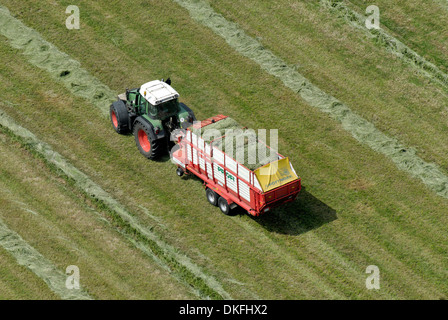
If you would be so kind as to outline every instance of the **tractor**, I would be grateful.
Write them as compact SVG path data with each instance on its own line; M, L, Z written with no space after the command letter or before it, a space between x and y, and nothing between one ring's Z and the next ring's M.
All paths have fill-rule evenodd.
M196 119L192 110L183 103L178 101L179 95L171 86L171 81L168 77L167 81L161 80L156 80L145 83L139 88L129 90L119 95L117 101L113 102L110 108L110 116L113 127L118 134L133 134L138 148L142 155L149 159L153 160L158 158L169 151L169 147L172 143L171 135L177 129L186 130Z

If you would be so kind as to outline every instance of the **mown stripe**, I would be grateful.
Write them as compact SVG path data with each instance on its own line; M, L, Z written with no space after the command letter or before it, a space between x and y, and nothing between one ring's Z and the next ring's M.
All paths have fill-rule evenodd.
M30 63L49 72L54 79L61 81L70 92L76 96L85 98L98 108L104 116L108 116L110 102L116 99L116 94L107 86L84 69L79 62L73 59L68 55L58 50L54 45L43 39L41 35L33 29L26 26L19 20L10 15L9 10L5 7L0 5L0 33L8 39L11 46L22 51Z
M354 112L345 104L320 89L280 58L267 49L259 42L245 33L237 24L227 20L220 14L216 13L208 3L202 0L173 0L188 11L191 17L199 23L209 28L215 33L220 36L236 51L255 62L268 73L280 79L284 85L300 95L302 99L310 105L329 115L334 119L341 123L342 127L357 140L392 160L398 168L421 180L426 186L444 198L448 198L448 177L434 164L426 162L416 155L416 151L403 145L395 138L387 136L379 130L371 123Z
M398 56L401 60L417 69L423 75L433 81L438 83L448 90L448 75L409 47L394 37L390 35L383 29L368 29L365 25L366 17L353 10L346 6L344 2L335 0L320 0L321 5L345 20L354 27L361 30L372 39L394 55Z
M120 225L122 231L136 246L170 272L179 280L192 288L194 293L200 298L231 299L231 296L225 291L217 280L206 274L189 258L168 244L163 241L153 232L148 228L143 227L138 219L129 212L116 200L85 174L71 164L61 155L57 152L52 150L51 146L39 140L33 133L19 125L2 110L0 108L0 127L4 128L24 145L36 153L51 166L55 167L66 177L73 182L76 187L102 205L112 216L115 223Z
M14 257L20 265L24 266L30 270L45 282L51 290L64 300L92 300L89 294L82 289L67 289L66 284L67 276L31 246L18 234L12 230L0 219L0 245Z

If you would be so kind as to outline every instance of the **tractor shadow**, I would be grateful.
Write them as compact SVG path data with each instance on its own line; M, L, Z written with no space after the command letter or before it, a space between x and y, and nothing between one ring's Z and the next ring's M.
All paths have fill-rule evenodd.
M164 154L162 155L158 158L151 160L152 161L160 163L162 163L166 162L171 161L170 155L168 154Z
M167 147L169 148L169 153L168 151L162 154L159 158L151 160L157 162L162 163L166 162L171 161L171 157L170 153L172 153L179 149L180 147L179 145L175 144L171 144Z
M337 219L337 214L335 210L315 197L303 187L295 201L274 209L272 211L258 217L253 217L253 219L268 231L282 234L295 235L299 235L320 227Z

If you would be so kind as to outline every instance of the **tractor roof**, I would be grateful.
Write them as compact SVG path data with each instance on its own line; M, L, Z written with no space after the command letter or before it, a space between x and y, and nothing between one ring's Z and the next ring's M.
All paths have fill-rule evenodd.
M178 98L179 96L178 92L172 88L169 84L159 80L155 80L149 82L142 85L139 92L147 101L153 105L157 105L164 102L174 99Z

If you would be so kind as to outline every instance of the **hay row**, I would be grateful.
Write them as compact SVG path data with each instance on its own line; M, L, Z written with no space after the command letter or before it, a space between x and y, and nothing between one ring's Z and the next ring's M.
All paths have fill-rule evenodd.
M67 276L51 262L39 253L36 249L31 246L13 230L9 229L5 223L0 218L0 245L16 259L19 265L25 266L45 282L51 290L64 300L92 300L92 298L82 289L69 290L66 285Z
M58 50L54 45L43 39L39 33L33 29L26 26L20 21L12 16L7 8L0 5L0 33L8 39L11 46L22 51L31 64L45 70L55 79L62 82L68 90L78 97L85 98L100 110L106 118L109 114L109 109L110 103L116 99L117 94L84 69L82 68L80 63L64 53Z
M443 86L448 91L448 75L416 52L394 37L390 35L383 29L368 29L365 25L366 17L351 9L345 5L343 1L333 0L320 0L321 5L345 20L354 27L361 30L374 41L382 46L387 50L401 59L406 63L414 67L423 75L429 79Z

